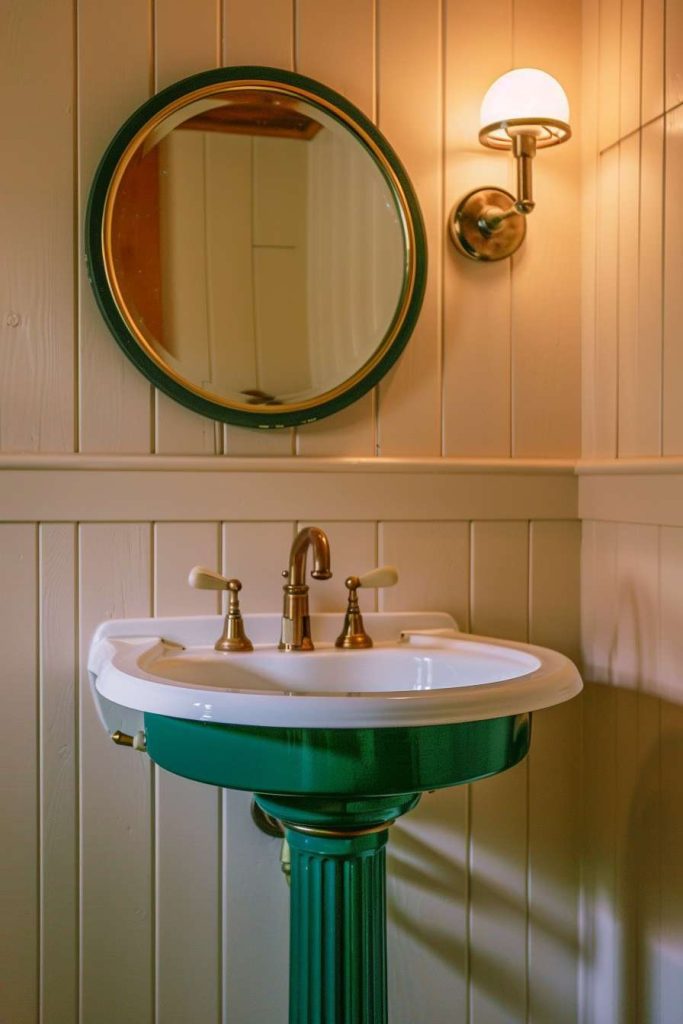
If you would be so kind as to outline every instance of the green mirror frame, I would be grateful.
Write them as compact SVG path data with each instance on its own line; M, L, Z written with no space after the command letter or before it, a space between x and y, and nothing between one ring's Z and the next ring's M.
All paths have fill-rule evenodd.
M141 105L121 127L103 156L93 180L86 213L86 257L89 279L102 315L116 341L136 367L159 389L186 407L209 418L250 428L275 429L310 423L334 413L356 401L379 382L401 354L415 326L423 300L427 269L427 252L424 226L417 197L401 161L379 130L349 100L315 80L283 70L259 66L236 66L205 71L172 84ZM256 407L215 401L209 395L165 366L146 343L117 295L110 276L107 228L116 184L129 157L145 137L168 114L203 96L228 89L270 87L317 107L348 130L369 153L388 184L402 223L404 243L404 278L401 299L383 339L369 360L353 375L333 389L296 404Z

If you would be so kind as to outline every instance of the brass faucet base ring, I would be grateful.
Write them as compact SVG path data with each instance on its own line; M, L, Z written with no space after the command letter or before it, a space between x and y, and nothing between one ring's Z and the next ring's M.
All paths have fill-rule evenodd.
M335 647L348 650L359 649L369 649L373 647L373 640L365 633L357 634L343 634L338 637L335 642Z
M516 202L516 198L506 190L489 187L474 190L463 197L451 212L448 223L450 236L456 247L461 253L471 259L482 262L491 262L508 258L521 246L526 234L526 217L521 214L508 215L495 230L488 233L482 229L481 224L485 216L497 211L504 215Z

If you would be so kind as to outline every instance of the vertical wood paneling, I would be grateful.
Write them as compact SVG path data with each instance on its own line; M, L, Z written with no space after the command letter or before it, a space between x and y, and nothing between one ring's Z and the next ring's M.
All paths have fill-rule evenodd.
M171 774L155 768L156 877L156 1018L159 1024L184 1024L194 1018L205 1024L220 1024L222 979L220 958L215 952L221 930L221 791ZM193 592L186 582L189 569L196 563L219 569L218 524L159 523L155 527L155 594L154 611L156 615L215 614L218 604L217 592Z
M597 85L599 73L599 5L589 0L582 4L582 35L581 56L582 75L581 108L582 124L580 139L582 163L581 220L582 238L581 257L581 389L582 453L584 457L592 455L596 446L596 404L594 400L596 350L597 246L598 239L597 224L598 205L597 170L599 161Z
M243 64L260 64L294 70L294 6L292 0L258 0L248 4L241 0L223 0L223 61L224 65ZM259 455L270 456L295 454L296 437L294 429L274 430L251 430L226 424L224 445L226 454L238 456Z
M636 393L636 406L632 413L637 429L632 431L635 455L661 455L662 405L662 317L663 265L662 260L664 167L663 162L664 122L661 118L643 128L641 139L639 271L638 276L638 379Z
M226 522L223 527L223 572L229 576L239 578L244 585L240 595L240 603L244 612L281 612L284 581L280 573L287 568L291 545L295 535L295 523L284 522ZM275 636L274 643L280 638Z
M580 290L580 165L580 146L572 141L542 154L533 184L537 206L529 221L526 241L512 260L512 454L517 457L575 456L580 451L580 307L576 300ZM567 93L573 118L579 110L580 68L574 56L580 49L581 24L579 7L560 0L548 0L540 6L535 0L514 0L513 60L518 67L541 67L558 78ZM565 45L556 46L558 35Z
M378 0L378 37L379 127L400 154L416 190L425 221L430 267L424 302L418 324L399 362L379 385L379 441L381 455L438 455L441 451L441 430L439 412L441 388L441 311L440 288L443 246L442 155L443 130L442 89L442 12L440 0L429 0L417 5L408 0Z
M463 257L448 242L444 257L444 360L443 411L444 451L445 455L504 457L511 453L510 410L511 390L510 341L511 261L477 264ZM475 0L447 0L445 7L445 171L444 192L447 212L452 204L484 182L511 189L512 163L509 157L477 145L480 103L487 88L510 64L512 29L512 5L509 0L500 0L484 5ZM490 41L483 53L478 44L483 35Z
M583 932L583 1021L587 1024L646 1020L663 1024L676 1017L671 999L681 1001L674 972L667 977L667 949L671 949L663 922L664 907L670 907L677 932L681 922L680 877L669 873L667 859L673 836L680 835L680 778L664 782L663 761L667 754L666 724L672 707L661 699L667 678L678 680L679 615L680 583L676 544L667 543L679 531L619 523L586 523L584 530L583 575L587 659L591 678L600 684L587 687L584 723L584 843L582 876Z
M613 144L619 137L620 115L621 29L621 0L598 0L600 13L599 18L599 61L598 90L599 118L598 138L600 151Z
M465 786L424 796L416 811L398 822L391 832L389 850L388 908L389 920L389 983L391 1020L403 1024L418 1020L465 1019L467 1000L467 895L468 791ZM469 524L454 522L389 522L379 524L379 563L395 564L399 569L399 584L379 592L380 607L383 611L438 608L451 613L464 630L469 618ZM413 965L420 962L419 976Z
M613 523L585 523L582 529L582 569L581 588L582 658L588 680L598 682L609 682L612 676L617 637L617 535Z
M41 912L41 1024L76 1023L78 1008L78 893L75 883L78 871L77 716L77 601L76 528L74 524L45 524L40 529L40 752Z
M298 0L296 26L296 55L297 71L318 79L339 92L360 108L368 118L373 119L375 111L375 21L374 0L329 0L324 4L311 0Z
M155 91L159 90L181 78L216 66L220 51L219 24L217 0L195 0L191 5L181 0L156 0L154 10L154 37ZM222 430L220 426L177 403L159 391L155 391L155 450L160 453L212 454L222 450Z
M637 1019L663 1022L668 1019L663 1006L663 992L660 984L663 947L661 921L662 902L668 890L662 871L663 832L665 828L680 829L680 801L678 795L680 773L675 777L673 788L666 790L672 797L665 818L663 812L661 763L662 739L662 719L667 717L667 708L657 696L652 679L643 682L645 692L638 695L638 733L637 744L638 790L631 818L630 833L636 860L636 891L638 895L637 924Z
M596 319L595 348L593 362L594 374L593 395L595 442L594 456L613 457L617 455L617 372L618 340L617 321L619 225L618 221L619 149L614 147L603 154L600 160L598 186L598 219Z
M528 869L527 804L528 766L526 761L499 776L481 781L471 787L470 886L469 944L470 948L470 1011L472 1024L510 1024L527 1020L527 873ZM472 524L471 623L472 632L524 640L528 631L528 524L520 522L500 523L476 523Z
M6 924L0 930L0 1013L10 1024L34 1024L38 1017L39 943L38 840L38 701L36 641L37 637L37 533L34 525L9 525L0 526L0 558L5 584L0 590L0 620L8 638L3 651L3 676L6 682L3 704L4 735L0 779L0 819L3 823L3 838L0 844L0 920Z
M510 396L525 383L512 381L509 359L509 267L472 267L447 247L448 270L443 275L445 205L496 167L502 184L510 176L510 161L473 145L475 111L488 80L510 61L511 0L498 0L485 14L493 30L484 32L481 13L462 0L430 0L429 6L366 1L292 4L291 0L262 0L255 7L240 0L204 0L190 8L176 0L127 0L115 9L85 0L71 23L70 8L51 7L52 28L43 20L34 30L30 11L13 12L8 33L10 86L34 61L51 68L50 98L55 108L21 100L56 138L50 199L45 217L22 172L5 171L21 194L31 194L29 223L21 223L13 237L26 237L27 273L14 248L8 261L9 311L0 328L7 336L1 352L9 398L0 405L0 441L7 450L70 450L77 429L79 450L95 452L219 453L223 447L231 454L371 455L380 443L384 454L439 454L442 418L445 432L444 450L450 454L508 455ZM268 64L305 70L339 88L370 114L379 109L385 129L415 178L425 214L431 255L427 297L420 325L400 363L376 394L302 433L248 431L218 426L154 393L113 342L94 303L83 268L78 276L78 374L68 353L74 313L72 270L71 148L62 143L71 125L72 40L77 40L77 188L79 208L83 210L96 164L124 118L156 88L217 61ZM559 394L566 406L550 425L562 435L575 432L572 386ZM126 52L127 78L113 102L110 86L120 52ZM57 217L44 246L48 254L36 271L34 237ZM545 326L532 311L521 327L523 337L545 338ZM529 362L533 390L552 372L543 359ZM445 300L446 399L441 401L442 304ZM448 189L442 189L445 121L448 153L459 148L458 160L446 159ZM13 397L29 388L36 401L35 416ZM535 416L526 391L517 404L523 419ZM59 61L45 60L40 48L46 40ZM537 450L520 436L518 455ZM82 214L76 232L76 250L81 251ZM490 41L483 56L478 40L484 33ZM515 35L523 42L529 33L524 26ZM21 134L12 153L23 153ZM523 26L523 4L519 6L517 21ZM78 378L78 397L73 394L74 375ZM36 164L21 158L18 168ZM377 417L384 426L375 438Z
M511 1024L525 1021L527 1010L527 761L494 778L481 780L471 787L470 888L469 948L470 968L470 1011L473 1024Z
M583 658L588 685L583 698L584 709L582 763L583 775L582 862L582 910L581 1007L583 1024L618 1024L617 997L619 924L616 918L616 841L615 830L617 742L616 723L616 703L609 683L617 640L617 535L613 523L586 523L583 528L581 601ZM602 685L589 685L593 681Z
M80 527L79 595L81 684L80 689L80 877L81 895L80 936L81 1020L108 1024L133 1019L143 1024L151 1024L154 1019L153 864L151 766L148 758L124 747L115 746L103 730L94 705L85 668L92 632L102 620L117 617L144 616L151 612L151 528L145 524L87 524Z
M254 430L226 424L224 446L225 454L232 456L261 456L266 457L281 456L285 457L294 455L296 444L295 428Z
M286 1024L288 1015L289 923L289 891L279 867L280 841L262 834L252 822L250 814L251 794L230 790L223 790L223 967L225 990L223 1024L261 1024L265 1021ZM285 522L254 523L228 522L223 525L223 573L240 577L246 587L240 595L242 609L252 612L271 612L281 610L283 581L279 571L286 566L294 531L294 524Z
M261 833L251 819L250 808L252 797L251 793L224 790L224 956L225 990L224 1024L288 1024L289 890L279 863L281 841Z
M544 1024L549 1020L562 1024L573 1024L577 1021L578 933L580 775L576 768L581 739L581 701L574 700L534 714L533 740L528 767L528 1018L529 1024ZM529 642L561 650L577 661L579 652L580 636L579 610L580 526L576 522L532 522L530 533Z
M70 0L59 0L42 9L39 4L5 3L0 48L0 92L3 97L3 159L0 168L0 193L3 197L4 228L0 245L0 286L3 295L0 322L0 449L7 451L73 451L75 439L74 352L74 296L73 101L74 63L73 6Z
M640 395L642 383L641 372L651 365L646 355L640 352L638 324L639 268L639 215L640 171L640 134L633 134L619 144L619 199L618 208L619 224L618 249L618 451L621 456L637 454L644 443L642 419L639 415Z
M683 709L679 698L673 703L663 702L660 712L661 744L652 761L650 770L659 776L661 790L660 817L661 824L660 843L661 898L659 904L659 933L654 943L648 927L645 931L644 949L650 956L650 974L648 978L653 1008L650 1012L658 1012L657 1021L665 1024L670 1020L675 1020L683 1001L683 974L680 963L681 922L683 918L683 828L681 821L681 803L680 790L683 773ZM680 643L680 626L674 634L669 634L670 650ZM680 575L676 581L677 599L680 608ZM680 552L680 538L676 545Z
M611 671L611 681L621 688L640 689L647 681L652 684L658 675L657 657L658 649L658 527L623 523L617 526L617 576L618 582L616 636L617 640L613 652Z
M526 639L528 627L528 524L524 522L476 522L472 524L471 613L471 629L473 633L519 640Z
M82 906L83 1012L107 1023L129 1012L134 990L139 1018L151 1021L153 999L158 1020L184 1020L201 1005L202 1019L218 1020L216 942L219 893L216 871L215 793L160 772L155 792L155 844L150 845L148 776L145 759L107 743L84 688L82 698ZM418 812L401 826L392 842L390 890L393 1006L397 1024L408 1024L420 1007L436 1021L451 1007L464 1015L468 997L466 937L469 926L474 937L471 1003L476 1021L521 1007L526 980L516 974L507 992L520 913L517 901L523 891L523 839L513 822L526 822L524 768L500 777L498 789L484 784L475 787L471 842L468 838L468 791L456 789L425 800ZM229 793L224 795L224 958L227 982L223 1020L248 1024L252 1021L286 1019L287 891L277 867L278 845L254 830L248 816L249 794ZM469 579L467 523L383 523L380 559L404 564L403 596L394 607L447 608L466 626ZM146 613L151 575L149 526L133 524L82 526L80 558L82 658L86 653L92 624L111 615ZM193 561L216 562L216 528L211 524L163 523L155 528L154 576L157 613L208 611L214 596L185 590L185 571ZM284 562L293 531L292 524L227 523L224 530L225 566L251 580L252 608L272 608L282 585L274 568ZM519 545L526 551L526 523L475 524L480 551L473 561L479 578L472 587L480 629L505 617L499 595L503 567L524 610ZM73 571L72 526L45 527L43 566L48 566L48 541L54 552L55 597L47 604L57 616L46 638L58 634L68 617L68 575ZM540 591L555 577L569 601L570 524L534 524L543 558L536 566ZM374 554L374 529L371 523L327 523L333 554ZM130 983L108 1010L113 963L117 979L123 969ZM150 928L150 864L156 864L156 928ZM268 961L267 983L243 984L263 961ZM471 923L467 926L468 857L473 861ZM537 853L536 876L549 886L547 860ZM547 630L560 630L543 601ZM519 630L523 615L506 619L509 630ZM483 538L495 548L490 558L482 557ZM244 900L258 878L258 899ZM516 894L510 906L502 895L511 886ZM73 891L61 893L62 906L73 902ZM202 793L215 810L204 816ZM496 949L496 968L490 968L490 949ZM156 932L156 969L151 946ZM395 600L399 590L385 592Z
M384 611L409 610L431 610L437 608L452 614L461 630L467 630L469 619L469 524L454 522L426 522L418 525L410 522L384 522L379 527L379 564L393 564L399 569L399 580L396 586L382 590L379 595L379 608Z
M78 52L78 190L81 215L79 219L77 253L81 254L84 225L83 216L93 176L106 147L123 122L149 96L151 81L151 14L148 0L124 0L117 4L104 4L97 0L85 0L78 4L77 30ZM152 388L115 343L98 310L87 279L84 263L79 254L79 389L80 426L79 451L142 453L150 452ZM121 54L125 54L125 75L121 75Z
M576 205L570 147L548 155L539 169L539 212L528 225L536 246L518 277L515 295L516 331L530 338L525 363L510 367L510 267L476 267L449 252L443 280L445 204L485 180L509 181L511 162L476 143L476 111L487 84L510 64L513 3L503 0L480 12L467 0L409 4L407 0L339 1L227 0L187 5L175 0L125 0L116 6L85 0L76 6L76 28L61 0L36 24L31 6L14 5L5 35L9 92L21 85L20 128L40 125L41 154L50 153L50 185L32 187L31 141L17 130L6 174L24 199L9 215L16 241L7 272L9 309L21 319L0 324L10 346L0 355L10 399L0 404L0 443L10 449L69 450L74 432L71 165L71 39L77 39L78 202L83 209L96 163L123 120L156 87L215 63L221 41L223 62L297 67L341 90L379 122L406 164L422 199L430 246L429 285L420 325L373 411L372 398L299 436L300 454L354 455L374 452L374 417L379 414L383 455L439 455L442 413L448 455L509 455L511 394L520 413L515 454L536 451L531 422L548 454L562 454L575 429L576 382L563 311L562 349L528 357L557 332L536 309L540 281L556 303L578 305L573 263L560 285L539 262L544 217ZM73 523L41 528L41 804L36 811L36 533L32 527L2 527L0 538L14 584L5 617L12 640L12 681L8 769L3 789L18 823L11 847L0 852L11 907L12 933L2 932L12 1024L34 1024L40 990L45 1024L74 1024L77 999L83 1024L132 1020L170 1024L195 1017L232 1024L286 1021L288 892L278 869L279 844L253 829L248 794L214 792L151 770L147 759L110 743L97 719L84 672L73 690L74 573L78 567L81 666L96 623L112 616L150 613L153 589L158 613L210 611L215 595L185 591L184 574L193 562L217 563L219 545L214 524L167 523L153 530L143 523L82 525L77 552ZM529 848L527 852L526 766L472 790L471 827L468 791L455 789L429 798L395 830L390 851L392 1014L398 1024L471 1015L470 1024L523 1019L526 996L526 885L529 889L529 1015L538 1024L561 1013L541 979L546 964L558 966L563 1000L570 984L564 953L571 947L567 853L571 817L560 823L559 786L570 755L573 723L539 725L540 764L560 773L546 788L543 768L530 776ZM522 637L527 630L527 524L475 524L471 584L466 523L382 523L378 559L397 563L402 581L381 597L383 608L445 608L468 629L470 588L474 606L473 629ZM80 447L83 451L149 452L199 452L217 452L213 425L159 396L155 417L151 388L123 356L103 325L83 272L79 273ZM223 568L242 578L244 611L277 610L294 523L226 523L223 534ZM568 606L553 605L553 572L566 582L572 541L568 524L536 524L532 531L531 630L566 644ZM313 606L342 608L340 582L377 561L376 525L367 523L329 523L335 580L312 588ZM527 1L514 4L516 60L547 41L551 16L576 28L575 7L536 12ZM260 432L228 427L224 436L228 454L293 454L294 431ZM558 372L564 388L549 428L538 390ZM445 408L440 397L442 292L446 327ZM41 990L38 983L37 886L42 888ZM31 106L24 83L28 73L42 84ZM448 188L442 190L444 119ZM579 49L565 32L565 62ZM77 780L81 784L80 819L75 826ZM79 709L80 739L75 737L74 701Z
M577 663L580 658L580 565L581 525L575 521L538 521L530 523L529 642L561 651Z
M618 980L618 951L620 932L615 910L615 812L617 731L614 695L609 687L588 683L583 699L583 747L582 754L583 798L581 869L582 941L581 1015L582 1024L620 1024L615 988Z
M617 635L612 681L615 686L616 721L616 781L615 804L616 857L615 911L621 933L617 952L618 962L616 1005L617 1019L625 1024L638 1022L638 994L650 966L641 963L640 923L643 893L638 884L645 881L642 861L643 841L639 811L643 775L639 755L639 691L647 680L654 680L657 674L658 628L658 540L656 527L620 524L617 528L617 574L618 578ZM646 866L651 875L654 864Z
M583 567L585 594L593 596L585 604L593 679L606 685L589 686L586 695L584 758L585 772L585 802L583 874L584 938L583 1021L588 1024L650 1020L662 1024L676 1019L681 997L680 969L676 966L683 915L683 878L680 871L681 848L680 770L681 766L680 665L680 612L683 530L674 528L614 523L586 523Z
M641 107L641 52L642 41L641 28L644 8L648 4L643 0L621 0L620 80L619 137L623 138L640 127Z
M663 416L663 455L683 454L683 407L680 398L683 387L683 336L679 327L683 319L683 290L680 285L683 268L683 254L680 243L683 227L683 105L666 116L665 152L664 283Z
M581 779L578 767L582 734L582 700L574 700L534 714L532 749L529 757L528 824L528 988L529 1024L545 1024L549 1019L559 1024L574 1024L578 1020L580 817ZM533 522L530 527L529 642L560 650L578 662L580 654L580 524L575 522Z
M660 611L662 602L660 532L657 527L623 526L619 528L620 569L622 580L626 579L631 627L627 638L631 649L628 669L625 673L624 656L620 658L619 675L637 683L635 756L631 755L628 767L620 772L620 781L631 774L632 788L628 804L621 875L628 889L630 912L623 915L626 933L631 932L629 950L633 963L634 982L630 994L635 1005L634 1020L666 1021L661 1013L659 984L661 948L661 902L667 887L661 872L662 845L661 786L660 762L662 705L658 697L660 673ZM618 742L623 765L626 760L626 737L620 732ZM669 821L681 821L680 813L675 811ZM624 973L628 985L627 962Z
M643 0L642 13L642 75L641 98L641 124L645 124L663 113L664 109L664 16L665 0Z
M660 690L662 701L660 716L661 742L658 761L653 768L659 773L661 789L660 821L662 826L660 855L662 896L660 907L660 928L657 970L652 979L662 1023L675 1019L683 1002L683 973L680 968L681 923L683 919L683 824L681 820L680 786L683 775L683 707L681 699L681 665L683 661L683 634L680 627L681 615L683 568L683 529L661 528L660 596Z
M369 118L375 119L375 0L328 0L324 5L315 0L299 0L297 6L296 71L323 81L359 107ZM349 407L319 423L300 428L297 432L298 455L375 455L375 395L374 390Z
M602 149L598 173L597 230L586 223L583 290L590 306L593 275L597 299L595 345L590 343L591 330L584 325L584 427L586 454L601 457L653 456L680 453L683 435L676 397L682 371L676 325L680 318L678 289L672 282L678 275L680 128L675 110L668 115L666 126L666 161L660 116L664 108L665 0L600 0L600 43L598 65L584 75L584 108L590 108L599 84L600 136L593 149ZM677 4L668 4L667 25L676 37ZM677 44L669 37L667 52L675 65ZM593 271L590 249L595 233L597 257ZM593 173L587 156L585 163L589 190ZM667 204L664 218L662 190L666 184ZM586 4L584 14L592 13L592 5Z
M413 1024L417 1021L446 1022L467 1020L467 909L468 889L467 864L468 848L467 787L455 787L423 796L417 808L394 825L390 832L387 863L388 965L389 1017L393 1024Z
M292 70L294 46L293 29L293 0L254 0L250 3L243 0L223 0L223 61L225 65L236 64L259 64Z
M667 111L683 101L683 9L677 0L665 0L666 20L665 26L666 54L665 104Z
M380 106L383 125L417 182L427 223L431 256L428 292L420 326L397 368L382 387L384 413L372 395L337 416L303 431L297 445L300 455L373 454L376 448L375 419L385 425L379 441L385 454L435 454L441 451L441 419L445 430L444 450L451 454L508 455L511 393L527 385L511 380L508 343L510 266L476 267L460 260L448 244L446 274L442 273L444 205L496 168L502 184L510 175L511 161L473 145L476 107L488 81L510 60L511 2L498 0L485 15L462 0L430 1L429 7L358 0L352 5L302 3L295 10L291 0L263 0L254 7L239 0L204 0L190 9L177 0L127 0L115 9L88 1L78 7L74 32L67 8L51 7L52 26L32 27L30 11L17 7L8 24L10 87L35 61L51 68L50 108L43 102L30 104L30 118L42 118L56 140L47 221L22 172L4 168L12 189L31 196L29 222L18 225L14 238L26 237L26 258L33 269L19 273L21 252L14 248L8 261L9 310L1 327L7 338L1 350L9 398L0 405L0 439L6 450L70 450L77 425L82 451L157 452L213 453L225 448L231 454L294 454L294 432L262 432L220 427L153 392L112 341L95 306L83 269L78 276L79 395L73 395L74 365L68 349L73 326L71 177L72 152L63 142L71 123L72 39L77 40L78 97L76 110L79 208L83 210L95 167L113 133L151 90L215 62L219 49L224 63L262 63L291 68L296 51L299 67L334 85L370 113ZM559 395L568 405L550 424L559 434L574 433L573 387ZM520 328L523 337L545 339L545 326L531 309ZM34 238L53 218L59 218L43 245L48 254L36 271ZM126 84L110 95L118 53L126 51ZM442 297L445 321L446 399L440 399ZM533 389L552 372L543 359L529 361ZM519 44L529 43L523 4L518 4L516 37ZM37 402L34 416L12 397L29 389ZM448 154L458 148L458 160L446 159L447 189L442 188L444 120ZM535 416L525 391L517 404L523 419ZM39 47L47 40L58 61L45 60ZM520 436L517 455L537 450ZM556 154L551 158L566 179L572 177ZM76 233L76 250L82 249L82 215ZM478 45L482 33L490 39L483 56ZM32 167L35 161L16 158L17 167ZM12 152L23 153L23 133ZM484 15L493 27L487 34L482 27Z

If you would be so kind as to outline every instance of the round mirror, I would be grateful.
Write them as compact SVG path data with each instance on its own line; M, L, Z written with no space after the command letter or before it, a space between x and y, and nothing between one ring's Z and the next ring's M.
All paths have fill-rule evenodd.
M415 324L425 288L426 248L419 206L405 170L384 137L351 103L321 84L298 75L263 67L232 67L198 74L167 88L137 110L116 135L95 174L87 214L87 259L94 293L108 325L128 356L163 392L204 415L241 425L263 428L292 426L325 417L360 397L384 375L403 349Z

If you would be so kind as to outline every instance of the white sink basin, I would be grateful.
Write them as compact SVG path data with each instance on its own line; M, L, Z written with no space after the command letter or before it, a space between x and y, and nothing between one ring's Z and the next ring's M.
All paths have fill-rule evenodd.
M256 648L251 654L217 653L212 647L221 630L221 617L108 621L99 628L90 647L89 667L103 719L109 729L122 727L116 708L205 722L272 727L342 729L426 726L484 720L533 711L570 699L582 688L577 668L565 656L540 647L459 633L452 617L439 613L381 613L364 615L366 627L376 644L371 650L341 651L332 645L341 623L341 615L313 615L311 621L316 651L288 654L277 650L279 615L245 616L245 626Z

